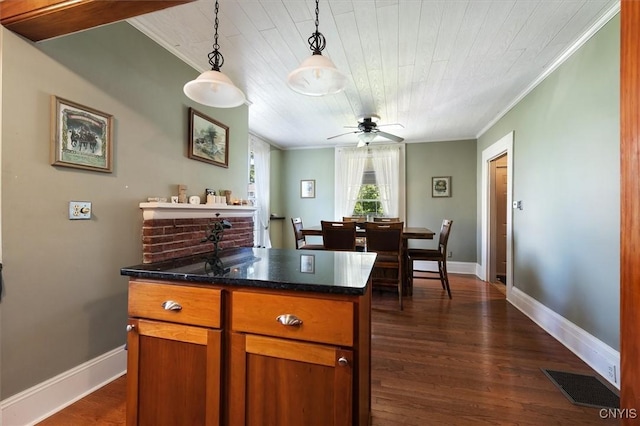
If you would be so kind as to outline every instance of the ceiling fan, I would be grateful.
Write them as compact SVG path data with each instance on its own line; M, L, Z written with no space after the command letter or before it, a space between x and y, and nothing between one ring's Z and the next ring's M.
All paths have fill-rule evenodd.
M378 127L395 125L405 127L400 124L387 124L378 126L377 123L379 121L380 117L376 115L369 115L371 116L360 117L358 120L358 126L345 126L345 128L353 127L359 129L354 131L344 133L329 137L328 140L349 134L358 134L359 141L356 147L368 146L371 141L378 136L397 142L401 142L405 139L403 138L380 130Z

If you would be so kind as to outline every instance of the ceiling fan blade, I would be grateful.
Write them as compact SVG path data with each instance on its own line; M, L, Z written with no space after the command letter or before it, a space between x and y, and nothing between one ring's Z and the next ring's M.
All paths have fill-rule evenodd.
M405 139L404 138L391 134L381 131L377 131L377 134L383 137L391 140L397 142L401 142Z
M377 125L377 127L394 126L400 126L401 128L405 128L404 125L403 125L399 123L390 123L388 124L383 124Z
M360 133L360 131L351 131L353 132L348 132L332 136L327 138L327 140L328 140L342 136L349 134L358 133Z

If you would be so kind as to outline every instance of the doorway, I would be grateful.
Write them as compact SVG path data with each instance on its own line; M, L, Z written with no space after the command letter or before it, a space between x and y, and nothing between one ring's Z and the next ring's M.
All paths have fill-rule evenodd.
M507 300L513 285L513 264L512 207L513 157L512 153L514 133L512 131L482 151L481 170L481 249L479 277L485 281L493 282L497 281L498 272L504 272ZM499 184L495 181L497 177L502 180ZM503 253L498 253L501 249Z
M497 158L491 160L489 165L490 173L490 220L492 224L490 227L491 232L490 237L490 251L489 256L490 262L489 271L490 269L489 281L494 282L507 283L506 269L507 261L506 255L507 231L507 185L508 163L508 154L506 152Z

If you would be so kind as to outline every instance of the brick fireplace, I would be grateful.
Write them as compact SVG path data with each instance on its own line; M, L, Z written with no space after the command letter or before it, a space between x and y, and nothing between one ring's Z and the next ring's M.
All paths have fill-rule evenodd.
M238 247L254 247L254 208L246 206L235 206L213 207L206 205L197 205L162 203L140 203L143 213L142 241L143 249L143 263L152 263L175 258L213 251L213 244L209 242L202 242L209 234L213 222L225 219L230 222L232 227L224 231L223 237L219 244L220 249Z

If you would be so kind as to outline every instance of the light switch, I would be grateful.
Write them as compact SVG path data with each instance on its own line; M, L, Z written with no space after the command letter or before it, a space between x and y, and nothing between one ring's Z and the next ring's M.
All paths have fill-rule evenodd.
M70 201L69 206L69 220L87 219L91 219L91 202Z

